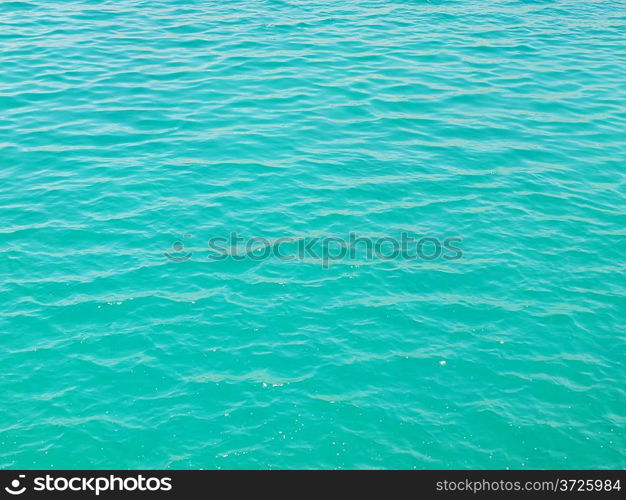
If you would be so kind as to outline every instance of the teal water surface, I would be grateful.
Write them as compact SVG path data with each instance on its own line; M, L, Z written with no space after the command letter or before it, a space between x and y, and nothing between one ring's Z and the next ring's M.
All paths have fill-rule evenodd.
M257 0L31 0L0 3L0 468L625 468L626 458L626 1L416 0L395 1ZM461 259L413 259L360 255L324 263L316 259L213 259L208 240L235 232L249 238L397 237L404 232L420 237L460 237Z

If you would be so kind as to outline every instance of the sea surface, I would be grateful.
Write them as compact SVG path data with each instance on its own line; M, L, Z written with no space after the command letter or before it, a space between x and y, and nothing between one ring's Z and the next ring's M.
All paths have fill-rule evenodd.
M626 1L416 0L228 0L30 0L0 2L0 468L512 468L626 468ZM331 238L336 252L351 232L361 238L398 238L404 233L433 242L453 237L462 255L415 258L360 254L338 258L234 258L209 243L233 233L245 238Z

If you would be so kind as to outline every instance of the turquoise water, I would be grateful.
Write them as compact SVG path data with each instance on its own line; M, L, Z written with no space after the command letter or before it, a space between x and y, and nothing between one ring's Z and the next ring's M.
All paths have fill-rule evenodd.
M32 0L0 3L0 389L0 468L626 468L626 1L278 1L91 1ZM398 237L402 232L435 238L460 237L461 259L345 258L323 264L317 259L212 260L208 240L233 232L249 237Z

